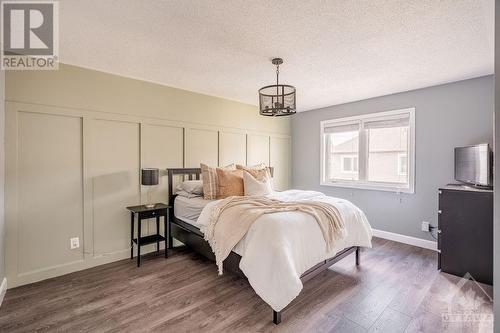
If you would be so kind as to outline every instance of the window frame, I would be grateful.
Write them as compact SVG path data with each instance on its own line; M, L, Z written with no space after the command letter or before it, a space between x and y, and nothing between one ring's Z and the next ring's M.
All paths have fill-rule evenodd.
M416 146L415 141L415 107L395 110L371 113L355 116L338 118L320 121L320 185L325 186L385 191L414 194L415 192L415 176L416 172L415 161ZM364 122L402 114L409 114L408 152L407 156L408 160L408 184L367 181L366 173L368 169L368 151L367 142L368 144L367 132L364 127ZM335 125L342 125L348 123L359 123L358 168L358 177L363 180L337 180L333 181L325 179L326 173L325 167L326 157L325 132L325 128ZM398 156L398 173L399 171L399 154Z

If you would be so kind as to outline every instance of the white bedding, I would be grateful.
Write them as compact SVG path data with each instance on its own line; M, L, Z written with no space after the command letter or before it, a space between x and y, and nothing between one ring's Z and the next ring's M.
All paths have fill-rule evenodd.
M182 221L192 225L196 227L204 233L204 226L198 223L198 219L204 207L209 203L215 200L207 200L202 197L186 198L188 197L176 196L174 203L174 216ZM241 256L241 246L239 245L232 250Z
M198 228L202 227L197 223L198 218L200 215L203 209L211 200L206 200L201 197L197 197L189 198L181 196L176 196L174 203L174 213L175 217Z
M240 268L248 278L249 282L258 295L276 311L280 311L290 303L300 292L303 286L300 277L303 273L323 260L333 257L338 252L348 247L354 246L371 247L372 231L364 213L349 201L326 196L320 192L291 190L282 192L275 192L269 196L283 201L312 200L326 202L335 206L339 211L346 225L347 236L336 244L334 250L329 253L325 252L325 242L321 231L317 223L311 215L297 211L266 214L257 219L246 235L235 247L234 251L242 256L240 263ZM213 206L218 201L210 201L203 209L197 221L200 229L204 231Z

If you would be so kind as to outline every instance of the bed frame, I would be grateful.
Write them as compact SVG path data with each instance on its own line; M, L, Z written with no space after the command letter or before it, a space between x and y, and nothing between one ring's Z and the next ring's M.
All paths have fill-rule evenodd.
M170 208L170 219L168 237L168 248L173 248L173 238L178 240L195 251L209 259L215 262L215 257L209 244L204 238L203 234L198 228L175 217L173 208L176 195L174 194L174 177L178 177L184 180L199 180L201 176L201 168L174 168L172 169L167 169L168 175L168 201ZM356 265L360 265L360 247L349 247L339 252L333 257L319 263L301 275L301 281L304 283L321 273L335 263L352 253L355 252L355 259ZM240 276L246 280L246 277L239 267L241 256L232 251L229 256L223 261L223 267L225 271L229 271ZM273 323L277 325L281 322L281 315L284 310L278 312L273 310Z

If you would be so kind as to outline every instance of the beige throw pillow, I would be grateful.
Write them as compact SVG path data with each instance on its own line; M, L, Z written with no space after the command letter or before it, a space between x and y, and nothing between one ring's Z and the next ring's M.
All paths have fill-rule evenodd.
M243 170L225 170L217 167L216 171L218 180L217 199L221 199L226 198L232 196L244 196L243 175Z
M266 168L263 178L259 179L253 176L250 172L246 171L243 172L244 192L245 196L262 196L270 194L273 192L272 185L272 180L269 173Z
M264 164L262 163L257 165L251 166L245 166L237 164L235 168L249 172L252 176L258 180L263 180L266 175L270 176L270 172L268 167Z
M218 184L218 178L216 170L216 167L211 167L207 165L202 163L200 166L202 175L203 187L203 193L204 199L212 200L217 198ZM235 166L236 165L232 164L227 166L219 169L226 170L236 170Z

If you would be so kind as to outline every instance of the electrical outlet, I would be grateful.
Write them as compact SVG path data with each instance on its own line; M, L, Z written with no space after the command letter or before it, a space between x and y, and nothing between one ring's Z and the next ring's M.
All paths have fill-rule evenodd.
M422 221L421 230L424 232L430 232L430 223L425 221Z
M70 249L75 249L79 248L79 238L77 237L73 238L71 238L70 241Z

